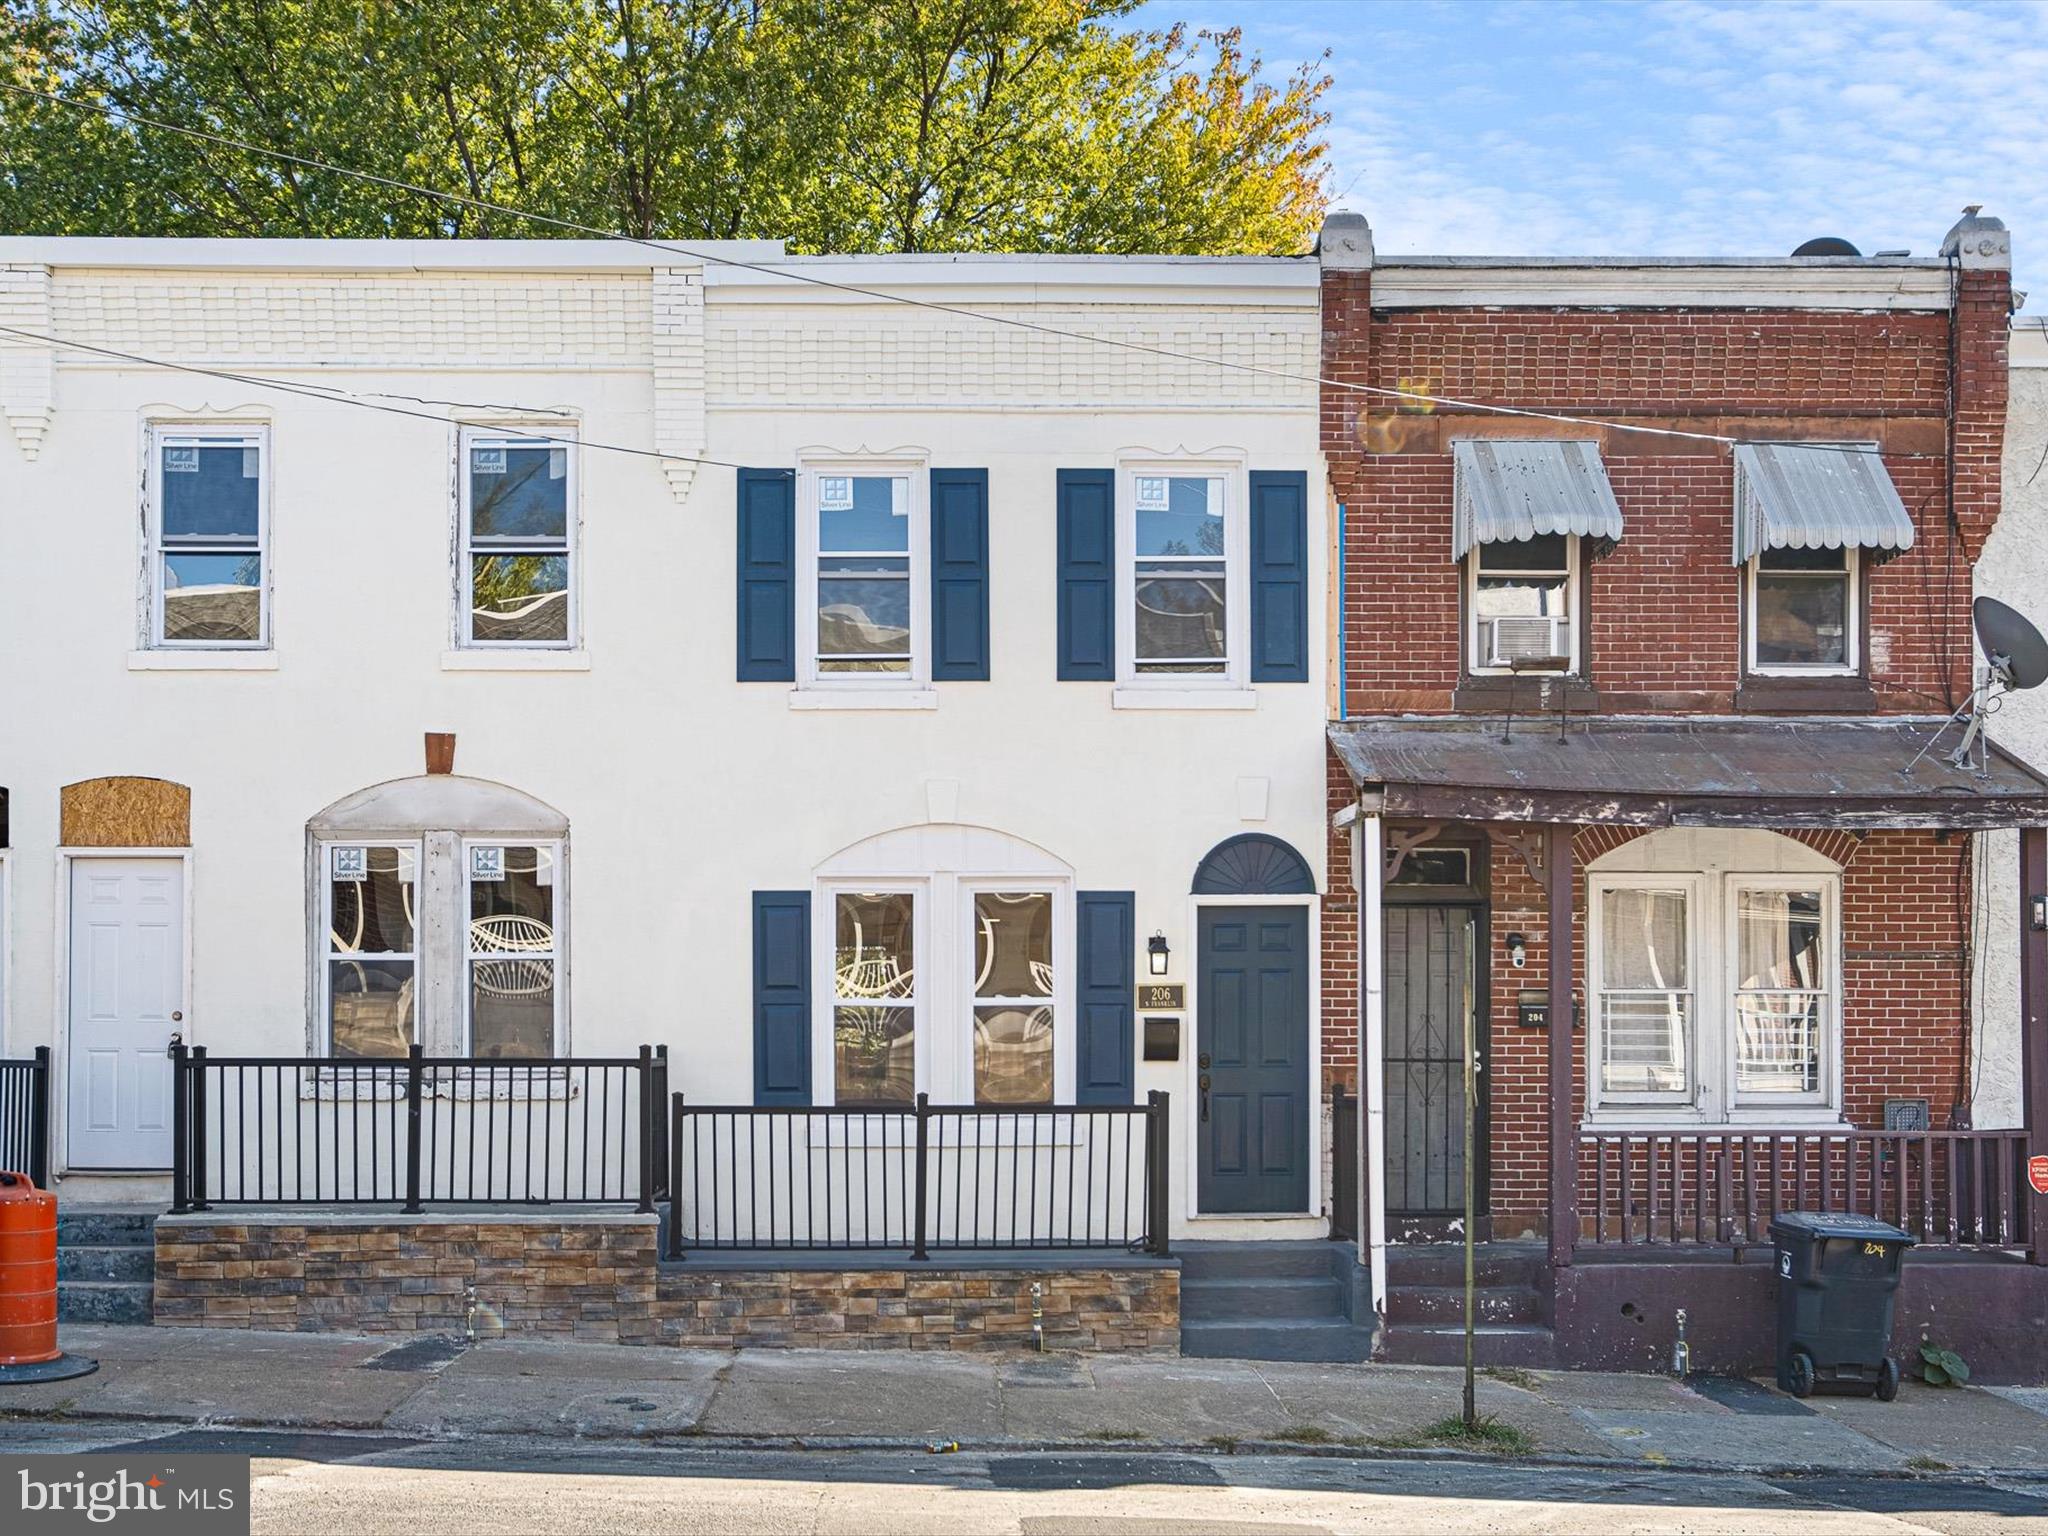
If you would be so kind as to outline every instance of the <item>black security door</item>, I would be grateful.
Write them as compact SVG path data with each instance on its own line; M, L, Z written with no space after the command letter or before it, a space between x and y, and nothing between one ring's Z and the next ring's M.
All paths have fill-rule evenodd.
M1475 954L1476 919L1473 909L1449 905L1388 905L1384 910L1385 959L1384 978L1385 1186L1391 1237L1419 1241L1448 1233L1448 1223L1463 1213L1464 1140L1463 1039L1467 1007L1478 1008ZM1481 1012L1478 1039L1480 1063L1474 1209L1486 1211L1486 1033Z

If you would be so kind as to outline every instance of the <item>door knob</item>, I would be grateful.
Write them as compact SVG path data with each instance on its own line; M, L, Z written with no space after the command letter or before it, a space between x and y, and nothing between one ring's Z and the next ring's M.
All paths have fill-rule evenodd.
M1202 1122L1207 1122L1209 1118L1209 1101L1210 1075L1204 1071L1198 1078L1199 1100L1199 1117Z

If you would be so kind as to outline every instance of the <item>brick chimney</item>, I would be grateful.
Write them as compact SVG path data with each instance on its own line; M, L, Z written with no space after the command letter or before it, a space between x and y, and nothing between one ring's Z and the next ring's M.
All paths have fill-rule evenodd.
M1954 358L1954 413L1950 428L1956 518L1966 558L1974 565L1999 513L2003 438L2008 399L2008 344L2011 304L2011 239L2001 220L1983 215L1976 205L1967 208L1941 244L1940 255L1954 261L1957 271Z

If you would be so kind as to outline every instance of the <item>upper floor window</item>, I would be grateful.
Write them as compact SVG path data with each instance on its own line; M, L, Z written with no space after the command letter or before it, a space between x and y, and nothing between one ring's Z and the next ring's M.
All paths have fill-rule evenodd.
M1747 567L1747 670L1764 675L1850 675L1861 671L1859 628L1861 550L1821 547L1762 549Z
M1241 475L1218 464L1170 462L1124 465L1117 501L1121 524L1116 543L1121 554L1120 601L1130 622L1117 624L1120 679L1169 688L1229 683L1242 679L1249 642Z
M572 445L554 439L465 428L461 435L459 531L462 599L457 638L459 646L572 648L578 630L575 607L576 469Z
M806 580L799 624L805 650L805 681L828 684L890 685L929 680L931 663L926 640L928 532L922 511L926 478L909 463L856 462L808 465L800 481L800 519Z
M267 429L222 430L155 428L150 431L149 521L150 551L148 645L159 648L260 649L270 644L267 544Z
M1577 671L1579 623L1582 610L1580 544L1578 535L1541 534L1527 539L1477 544L1467 559L1468 671L1479 675L1529 671Z

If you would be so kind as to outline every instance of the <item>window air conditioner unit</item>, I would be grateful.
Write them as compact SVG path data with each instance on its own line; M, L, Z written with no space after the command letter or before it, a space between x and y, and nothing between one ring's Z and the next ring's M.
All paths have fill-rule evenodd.
M1561 665L1568 663L1570 652L1569 616L1502 617L1492 620L1491 653L1486 664L1503 667L1519 663L1553 661Z

